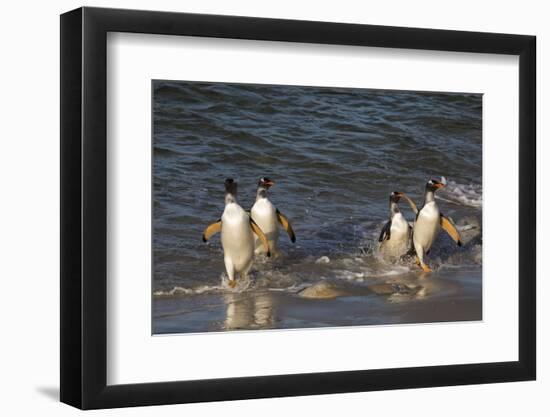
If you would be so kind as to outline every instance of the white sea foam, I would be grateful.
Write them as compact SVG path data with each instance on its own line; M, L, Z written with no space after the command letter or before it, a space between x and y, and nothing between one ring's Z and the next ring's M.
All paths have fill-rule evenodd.
M378 273L376 276L378 277L399 275L410 272L410 267L406 265L395 265L392 269Z
M459 184L451 180L449 180L446 187L440 191L435 195L440 199L452 203L481 209L482 205L482 189L481 185L475 184Z
M213 293L218 292L223 289L222 286L214 286L205 285L194 288L187 288L179 286L176 286L169 290L158 290L153 292L153 296L168 296L187 295L196 294Z
M404 263L386 263L380 260L374 264L363 263L358 270L341 269L334 271L336 278L353 282L357 282L361 283L383 278L394 276L397 276L408 273L412 270L409 265ZM345 260L342 263L344 267L346 264Z
M326 264L330 263L330 258L327 256L323 256L319 258L314 262L317 264Z

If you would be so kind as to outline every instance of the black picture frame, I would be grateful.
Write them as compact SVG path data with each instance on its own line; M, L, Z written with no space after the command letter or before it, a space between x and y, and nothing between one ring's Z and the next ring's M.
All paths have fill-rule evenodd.
M532 380L536 377L536 38L532 36L273 19L96 8L84 7L61 15L61 309L61 379L61 401L79 408L88 409L275 397ZM519 61L519 361L506 362L299 374L107 386L107 308L107 179L106 42L108 32L121 32L327 44L518 55Z

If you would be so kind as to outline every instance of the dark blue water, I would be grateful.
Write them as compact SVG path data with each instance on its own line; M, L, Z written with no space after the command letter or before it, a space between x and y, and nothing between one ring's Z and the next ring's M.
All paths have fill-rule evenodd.
M201 233L206 226L220 217L224 207L224 179L232 176L239 184L239 204L248 209L254 202L257 180L264 175L277 183L269 192L270 200L290 218L297 236L295 246L282 234L280 240L283 256L273 261L260 260L254 267L249 291L282 290L291 293L302 286L322 280L357 285L358 290L381 277L415 273L414 265L387 265L375 256L376 239L381 227L388 217L388 195L393 190L405 191L420 204L426 179L445 175L450 186L438 193L440 209L466 231L476 230L475 242L463 249L457 248L443 235L433 250L430 262L439 272L464 268L474 271L481 287L482 96L478 94L459 94L332 88L162 81L153 81L154 206L153 210L154 286L155 301L169 295L190 297L198 293L224 293L228 290L220 286L224 270L221 245L217 236L208 244L202 244ZM412 222L415 216L402 205L402 209Z

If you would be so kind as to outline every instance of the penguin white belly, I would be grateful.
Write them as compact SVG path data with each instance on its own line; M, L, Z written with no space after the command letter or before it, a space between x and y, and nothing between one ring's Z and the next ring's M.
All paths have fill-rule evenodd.
M227 271L231 279L232 273L228 267L228 262L233 271L238 273L247 272L251 265L253 257L254 245L253 233L251 228L248 214L236 203L231 203L226 205L222 218L221 241L225 257Z
M273 254L276 252L278 237L278 224L276 210L275 206L266 198L260 198L254 205L251 210L251 216L266 236L270 249ZM255 251L256 254L264 253L264 249L259 238L254 233Z
M419 213L414 225L413 240L415 248L420 247L423 249L423 254L427 253L435 240L440 229L440 214L439 209L435 203L436 202L430 202L423 207Z
M382 242L380 249L384 257L393 258L399 258L407 253L409 246L409 227L408 223L402 214L403 213L397 213L393 216L390 231L390 239Z

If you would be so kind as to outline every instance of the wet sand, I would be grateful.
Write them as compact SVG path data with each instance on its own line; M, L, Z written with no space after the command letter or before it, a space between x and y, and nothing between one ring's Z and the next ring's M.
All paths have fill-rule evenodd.
M153 334L189 333L235 330L282 329L353 326L362 325L400 324L482 320L482 299L481 268L446 268L429 275L413 272L367 283L363 285L335 283L322 284L318 291L307 291L309 286L292 293L272 290L250 291L239 293L225 292L175 296L153 297ZM320 283L311 283L317 287Z

